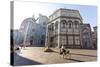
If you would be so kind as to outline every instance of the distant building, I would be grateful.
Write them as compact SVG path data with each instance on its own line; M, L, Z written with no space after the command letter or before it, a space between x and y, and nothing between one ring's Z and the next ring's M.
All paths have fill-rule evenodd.
M93 29L92 36L92 42L95 50L96 48L97 50L97 26L93 27L94 31Z
M97 26L96 26L94 27L93 28L94 32L97 33Z
M92 36L90 24L83 24L81 25L81 29L82 41L82 48L93 48L92 40Z

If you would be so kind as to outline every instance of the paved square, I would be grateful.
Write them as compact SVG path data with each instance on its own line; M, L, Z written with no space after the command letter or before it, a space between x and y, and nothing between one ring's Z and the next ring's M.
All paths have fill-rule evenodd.
M69 59L67 59L68 56L65 57L67 58L63 58L63 56L59 54L59 49L57 48L50 48L55 51L53 52L44 52L44 49L46 48L42 47L26 47L26 49L22 49L21 52L22 53L17 53L17 55L15 55L15 65L26 65L24 64L29 65L33 64L31 65L41 64L50 64L65 63L80 62L92 61L96 61L97 59L97 50L93 50L81 49L70 49L71 53L71 58ZM28 60L25 60L26 59ZM31 61L28 61L29 60Z

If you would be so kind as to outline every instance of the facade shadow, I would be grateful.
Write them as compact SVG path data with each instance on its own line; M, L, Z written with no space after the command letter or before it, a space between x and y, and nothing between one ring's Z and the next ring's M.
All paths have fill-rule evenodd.
M42 63L35 61L22 57L15 53L14 54L14 66L18 66L29 65L38 65L42 64Z

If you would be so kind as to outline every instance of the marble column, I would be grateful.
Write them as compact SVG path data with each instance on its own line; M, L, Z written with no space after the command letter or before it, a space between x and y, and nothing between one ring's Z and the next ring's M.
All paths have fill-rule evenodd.
M60 30L61 26L60 28L61 25L60 24L62 23L58 22L58 47L59 49L61 44L60 39Z
M56 42L55 37L56 33L56 29L55 24L57 23L54 23L54 30L53 34L54 32L53 36L54 34L54 39L53 43L54 47L56 46Z

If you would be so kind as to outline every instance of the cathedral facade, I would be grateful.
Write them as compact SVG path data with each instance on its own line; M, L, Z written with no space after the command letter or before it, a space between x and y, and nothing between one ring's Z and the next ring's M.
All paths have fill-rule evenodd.
M27 46L27 44L31 46L36 46L34 47L38 46L36 47L45 46L44 43L45 45L45 39L46 31L46 27L48 20L49 19L45 16L40 14L38 18L36 19L33 17L31 17L24 19L21 25L19 30L23 35L23 44L26 44Z

